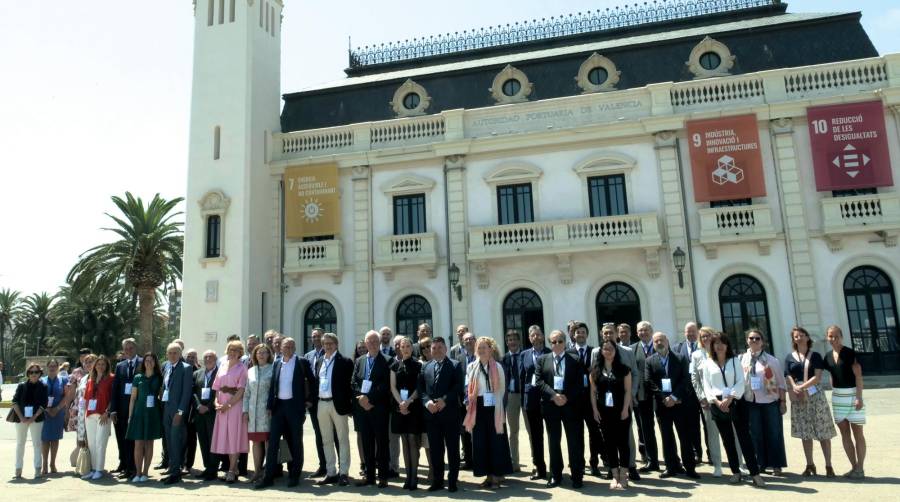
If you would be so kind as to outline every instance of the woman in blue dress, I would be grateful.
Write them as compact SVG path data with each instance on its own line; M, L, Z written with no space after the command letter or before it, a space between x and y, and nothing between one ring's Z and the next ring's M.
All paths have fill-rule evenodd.
M59 441L63 436L68 401L65 397L68 379L59 375L59 362L53 358L47 365L48 374L42 377L42 381L47 388L48 399L43 427L41 435L42 445L42 475L45 476L49 473L57 473L56 460L59 445Z

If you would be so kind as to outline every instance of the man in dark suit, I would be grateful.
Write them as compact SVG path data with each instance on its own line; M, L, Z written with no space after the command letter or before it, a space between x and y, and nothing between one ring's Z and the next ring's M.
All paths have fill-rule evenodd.
M584 431L580 413L581 401L588 398L583 385L584 370L577 355L566 351L567 335L558 329L550 333L551 353L540 358L536 375L536 384L542 394L542 410L548 433L550 452L550 478L546 486L550 488L560 486L562 477L563 463L561 450L562 430L565 429L569 466L571 470L572 486L577 489L583 487L584 461Z
M692 449L691 432L686 424L687 414L685 408L684 399L691 384L690 376L687 362L677 354L669 350L667 335L657 331L652 337L655 353L645 361L645 379L648 392L656 402L656 412L663 444L663 450L666 469L661 478L673 477L684 472L689 478L700 479L695 470L695 461ZM679 462L673 425L677 431L681 446L681 462Z
M462 348L462 343L461 343L463 335L467 332L469 332L469 327L465 324L461 324L457 326L455 333L456 335L456 343L449 348L448 357L454 360L458 360L458 356Z
M580 413L588 432L589 446L589 461L590 471L593 476L600 476L599 460L603 453L603 440L598 422L594 419L592 406L589 399L580 401ZM589 378L591 366L591 359L594 348L587 343L587 339L589 330L587 324L581 321L575 321L573 326L574 336L574 343L570 351L578 357L583 369L583 383L585 391L589 393Z
M317 416L318 399L309 410L310 417L314 431L317 454L319 462L319 468L309 477L318 477L325 476L327 472L325 455L324 450L320 427ZM318 375L315 370L317 368L319 359L321 359L324 353L322 346L322 338L324 331L319 327L312 329L310 336L310 341L313 348L303 356L309 363L313 371L314 375Z
M272 486L277 469L280 465L278 459L281 437L286 440L291 456L288 472L288 487L298 486L303 462L302 428L306 412L316 398L317 387L309 362L295 353L296 344L292 338L288 337L281 340L280 346L282 358L274 363L273 378L268 397L267 408L271 415L270 431L267 449L265 475L254 487L260 489Z
M365 335L365 343L368 353L356 359L352 380L352 389L355 401L354 412L359 429L358 433L362 436L363 455L366 468L365 478L357 482L357 486L376 485L376 468L377 466L378 488L384 488L388 486L389 464L388 422L390 403L390 358L381 352L381 338L378 332L371 330Z
M543 456L544 448L544 428L541 404L542 398L540 389L536 384L536 375L540 358L549 352L545 346L543 333L539 327L531 326L528 334L531 347L523 351L520 358L521 364L519 372L519 379L523 384L523 406L525 413L526 428L529 438L533 469L530 480L545 480L547 476L546 464Z
M637 324L638 341L631 345L638 373L632 377L639 379L636 397L635 421L638 427L639 447L644 465L638 470L643 473L660 470L658 459L658 451L655 433L654 410L654 399L646 390L646 383L644 379L646 359L654 354L652 339L652 325L646 321L642 321Z
M460 468L463 470L470 470L472 467L472 438L471 433L465 430L462 423L466 413L466 407L468 400L466 389L469 383L464 381L464 385L461 389L460 402L460 421L459 425L461 433L462 457L462 464ZM474 334L470 332L465 332L461 338L461 348L456 358L462 372L465 376L468 365L476 359L475 350L475 344L476 338Z
M338 337L333 333L324 333L320 338L324 353L316 362L314 370L318 387L317 421L321 427L322 433L324 454L326 458L326 477L318 482L317 485L338 484L343 487L349 485L350 448L348 419L353 409L352 405L353 397L351 382L353 371L353 361L343 356L338 350ZM340 468L337 468L336 447L339 452Z
M193 402L194 408L191 418L195 427L204 468L200 476L207 481L215 480L221 463L221 457L211 452L211 447L215 418L215 401L216 393L212 388L212 384L215 379L218 369L218 357L214 351L208 350L203 355L203 366L195 371L193 375Z
M394 358L396 356L396 352L392 342L393 340L393 333L391 328L387 326L383 326L379 332L380 343L379 350L383 355L390 358Z
M701 463L703 455L703 437L700 433L701 422L706 429L705 423L702 419L702 409L693 385L689 385L684 399L685 403L686 427L694 429L691 433L692 441L692 452L695 458L695 463ZM687 322L684 328L685 340L676 345L672 350L685 360L689 367L693 353L698 350L703 350L699 341L699 332L698 325L694 322Z
M519 430L522 407L522 393L524 386L520 377L521 359L521 333L517 330L512 329L507 331L506 336L507 351L503 356L501 362L507 382L507 400L506 407L510 449L511 458L514 472L520 472L519 439ZM529 427L526 419L526 431Z
M111 418L114 424L116 440L118 448L119 464L114 473L120 473L120 479L132 479L136 473L136 468L134 458L134 442L125 438L130 415L129 411L133 380L136 372L141 371L142 358L136 355L137 344L133 338L128 338L122 341L123 360L116 365L112 394L112 411Z
M163 415L163 424L166 441L168 445L169 467L165 476L160 480L165 484L169 485L181 482L183 460L186 443L186 420L191 407L193 382L193 374L191 366L182 358L182 349L180 345L174 342L167 347L166 356L169 363L163 375L163 387L161 400L164 404Z
M457 362L446 357L447 347L443 337L434 337L431 348L432 360L427 363L420 374L418 385L418 392L425 407L424 420L430 448L429 453L429 461L433 475L432 484L427 490L431 492L444 489L444 475L445 471L444 454L446 448L449 470L447 480L448 491L456 493L459 468L459 397L463 381L463 373Z

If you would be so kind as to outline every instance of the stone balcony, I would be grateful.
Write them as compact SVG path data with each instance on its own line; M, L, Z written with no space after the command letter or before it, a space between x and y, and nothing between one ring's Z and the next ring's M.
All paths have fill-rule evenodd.
M836 251L842 249L842 239L848 235L859 234L876 234L882 238L886 247L896 247L900 228L900 192L844 197L823 198L821 202L823 218L823 234L831 250Z
M284 273L297 285L301 284L302 275L310 273L330 273L335 284L339 284L342 279L343 270L342 243L338 238L332 240L301 242L285 242L285 258Z
M717 257L718 247L730 244L753 242L757 244L760 255L769 255L772 241L776 239L777 233L773 224L772 211L768 204L756 204L754 205L729 207L705 208L698 211L700 218L700 244L704 247L707 257L713 259Z
M379 238L375 250L375 259L374 268L382 270L387 280L393 280L394 272L397 268L406 267L420 267L426 270L430 279L435 277L438 263L437 240L434 233L422 233L418 234L398 235L387 236Z
M653 277L659 276L659 248L663 245L656 212L616 216L478 227L470 227L469 232L469 261L474 264L480 288L487 288L489 284L487 270L490 261L525 256L556 256L561 282L565 284L572 282L571 254L618 249L644 249L648 273Z

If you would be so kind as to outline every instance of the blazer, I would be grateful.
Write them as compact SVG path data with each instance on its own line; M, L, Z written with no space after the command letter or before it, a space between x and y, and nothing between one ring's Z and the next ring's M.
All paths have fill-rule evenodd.
M212 386L218 371L218 365L211 372L208 386L206 381L206 371L205 366L193 372L193 407L196 412L191 415L194 422L200 417L209 418L214 420L215 416L215 407L216 391L212 390ZM210 388L208 399L202 399L202 389L207 386ZM208 408L207 413L200 415L196 410L202 405Z
M307 359L296 354L293 355L295 361L292 382L292 391L293 401L300 404L305 412L305 404L315 402L316 398L317 388L310 364ZM266 406L268 410L275 411L275 406L277 402L281 371L284 361L280 359L274 363L273 370L273 377ZM305 417L298 417L302 420Z
M341 415L348 415L352 412L353 392L351 384L354 368L354 363L350 359L345 357L339 351L334 354L331 366L331 387L332 399L336 412ZM316 365L314 369L314 374L316 378L316 388L318 389L319 374L324 362L324 355L319 357Z
M638 376L638 372L635 355L633 351L630 347L616 343L616 347L622 364L630 368L632 376L632 400L636 402L636 398L641 380ZM599 347L593 349L591 360L591 372L595 366L599 364L602 358Z
M682 402L686 397L691 383L687 362L678 354L670 350L668 357L668 371L664 367L660 355L655 353L646 359L644 376L647 398L655 397L658 403L662 403L663 399L671 395ZM662 378L670 378L672 392L663 392L662 387Z
M458 362L450 358L445 358L441 366L440 372L437 376L437 381L435 381L437 363L434 359L426 363L420 373L418 384L418 392L424 405L431 401L435 401L439 399L444 399L447 405L440 415L455 417L460 413L459 398L463 384L463 371ZM434 415L425 409L424 414L426 420L431 419Z
M635 395L637 401L644 401L649 398L646 392L645 369L647 356L645 354L643 349L642 342L639 340L630 346L635 358L635 368L637 371L633 373L633 380L638 380L637 393ZM653 349L651 343L651 350L650 355L655 354L655 349Z
M314 369L317 363L317 359L323 357L324 353L324 349L315 350L317 349L312 349L302 356L309 362L310 366Z
M524 387L523 382L520 376L520 371L522 363L521 351L514 354L510 352L505 353L500 361L507 379L506 389L505 390L511 393L522 393Z
M677 344L674 349L674 352L678 354L688 365L689 374L692 376L692 357L693 353L691 352L689 342L686 340ZM691 379L691 382L688 386L685 398L689 400L696 400L700 397L702 397L702 393L698 394L695 390ZM696 346L695 352L704 350L699 340L695 342Z
M383 407L384 412L388 412L390 403L390 367L392 359L380 353L375 356L370 376L371 388L367 394L370 404L374 405L377 409ZM365 377L368 354L358 357L355 363L351 384L354 399L362 394L362 387ZM356 405L360 411L366 411L359 407L358 401Z
M128 365L128 361L121 361L115 366L113 386L112 407L111 412L116 413L127 414L129 409L131 394L124 393L126 383L132 383L135 375L141 367L143 360L141 357L136 357L136 361L133 369L129 373Z
M193 393L193 374L192 367L182 359L171 367L168 385L168 400L165 404L164 409L164 415L174 415L180 410L187 420L189 415Z
M584 372L584 376L588 378L588 379L583 379L584 387L589 389L589 376L591 370L592 354L595 348L587 344L585 346L585 353L584 358L581 358L577 345L573 345L569 350L580 362Z
M540 409L541 399L541 391L538 386L532 385L533 377L536 373L538 367L535 361L539 362L541 357L545 354L549 353L549 349L543 348L542 352L535 357L535 351L533 347L520 352L520 366L519 375L520 379L523 384L523 406L526 410L531 409L531 410Z
M739 355L727 360L724 369L724 376L722 371L715 360L709 358L704 362L703 381L704 397L709 401L721 397L723 398L728 397L724 391L729 388L734 392L730 395L736 400L741 399L745 392L746 385L743 367Z
M543 404L556 407L552 402L553 397L557 394L565 395L569 403L573 405L577 404L579 400L587 396L583 383L584 368L577 355L567 351L562 354L565 361L562 392L557 392L554 388L555 364L555 355L551 352L544 354L538 361L538 371L536 375L536 385L540 390Z

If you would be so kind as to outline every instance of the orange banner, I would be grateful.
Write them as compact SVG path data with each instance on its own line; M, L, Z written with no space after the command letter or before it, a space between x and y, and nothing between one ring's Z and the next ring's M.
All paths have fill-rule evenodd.
M285 196L285 223L286 239L301 239L306 237L335 236L339 234L341 222L339 181L338 165L334 164L293 167L286 168L283 177Z
M758 126L755 114L689 121L686 124L692 172L695 201L704 202L762 197L766 195Z

